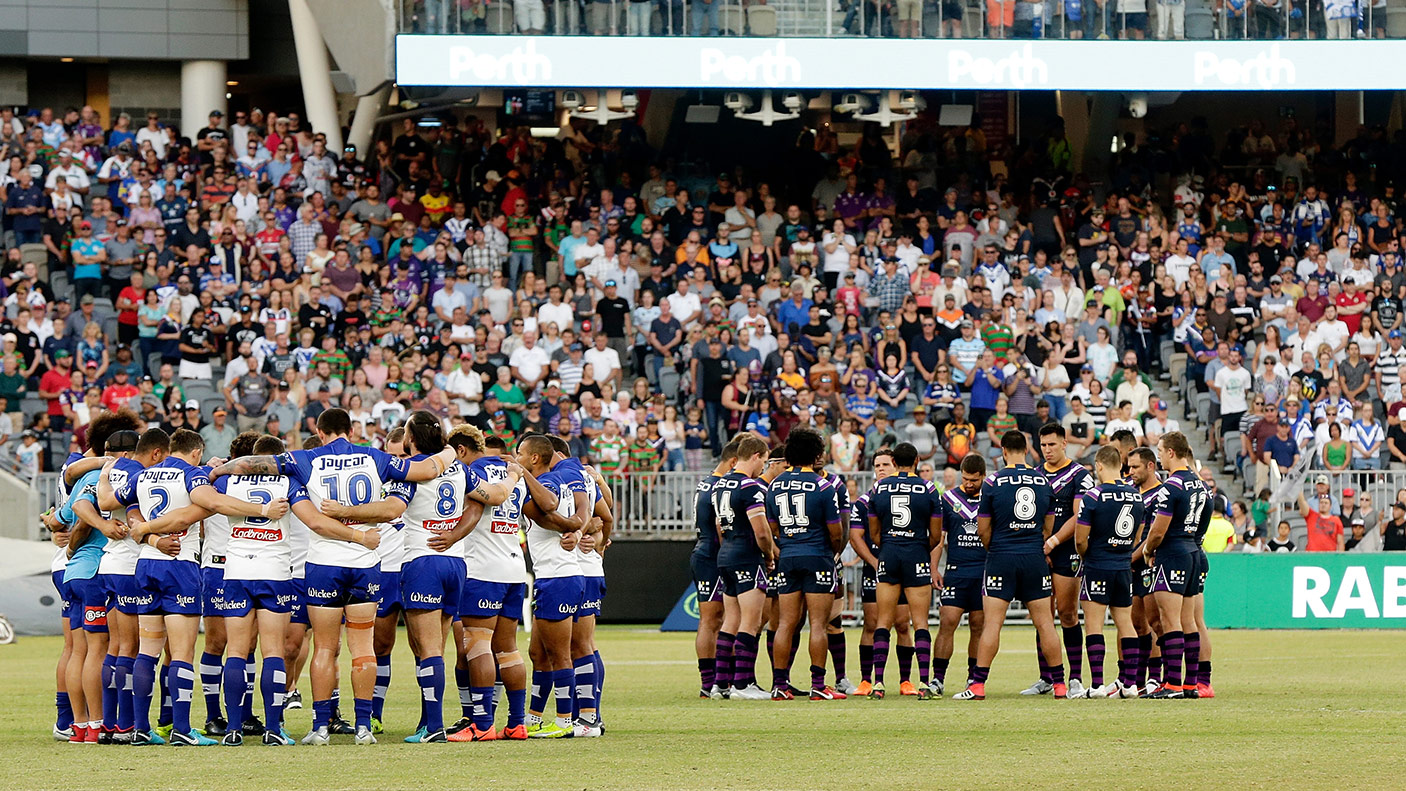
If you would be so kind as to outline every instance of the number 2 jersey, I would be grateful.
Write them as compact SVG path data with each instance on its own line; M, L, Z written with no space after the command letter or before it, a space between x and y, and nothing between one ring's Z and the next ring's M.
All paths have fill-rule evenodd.
M1170 516L1170 521L1161 544L1156 550L1157 554L1169 553L1190 554L1200 549L1200 539L1208 527L1212 511L1208 510L1209 494L1204 485L1192 470L1184 469L1170 474L1163 484L1164 495L1158 507L1157 516Z
M766 501L766 487L762 482L738 472L731 472L713 484L711 493L712 507L720 540L717 562L720 567L756 567L764 562L750 519L752 513L759 510L765 513Z
M392 482L386 486L386 495L400 500L407 505L402 517L403 527L401 533L403 540L402 568L416 558L429 556L464 558L464 543L459 541L441 553L433 549L427 544L431 538L454 530L463 512L470 486L471 473L457 460L432 480L416 483L401 481ZM412 461L428 457L423 454L413 458Z
M227 580L290 580L294 546L293 530L308 531L301 523L296 524L291 512L280 518L227 516L229 532L225 554L224 575ZM291 506L308 498L305 489L285 476L277 475L237 475L218 478L214 482L215 488L221 493L245 502L266 503L286 498Z
M138 507L144 519L149 522L170 511L191 505L189 492L201 486L210 485L207 468L193 466L178 457L169 456L161 462L145 469L140 474L130 477L125 485L115 493L119 502L130 511ZM171 534L181 540L179 554L173 558L151 545L142 546L139 559L163 561L178 560L198 562L199 543L188 528Z
M1084 566L1091 569L1113 571L1130 570L1136 532L1144 517L1143 497L1135 487L1119 482L1098 484L1084 494L1078 520L1078 525L1090 527L1087 549L1083 559Z
M323 500L327 499L353 506L367 504L382 491L382 483L386 481L404 481L409 469L408 461L376 449L353 445L344 438L338 438L316 449L291 451L275 456L278 472L304 487L308 498L319 510ZM369 568L379 565L379 556L376 550L351 542L325 538L313 532L309 539L307 563L347 568Z
M979 516L989 518L991 523L991 535L987 552L992 555L1043 554L1045 520L1052 507L1053 493L1047 477L1043 472L1023 465L1001 469L989 475L983 483Z
M522 509L528 495L526 483L520 480L503 503L496 506L486 507L477 525L463 541L468 578L479 581L501 583L526 583L527 571L519 537L519 527ZM507 463L497 456L485 456L471 463L468 470L474 478L490 485L502 482L508 479Z
M766 500L766 510L768 521L779 526L779 549L781 557L815 557L834 558L829 536L829 525L841 525L840 493L844 486L838 487L812 469L791 467L771 482Z

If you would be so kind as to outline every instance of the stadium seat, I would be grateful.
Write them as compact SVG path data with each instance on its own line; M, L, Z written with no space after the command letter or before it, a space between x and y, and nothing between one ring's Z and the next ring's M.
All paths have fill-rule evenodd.
M725 35L743 35L745 31L745 21L743 13L744 9L740 4L724 4L719 11L719 28Z
M105 315L100 320L100 324L105 337L110 338L116 338L118 330L118 320L116 315Z
M489 34L500 35L511 35L514 31L514 19L512 3L499 1L489 3L486 8L485 25Z
M55 298L68 298L72 304L71 284L66 272L62 271L56 271L51 274L49 279L50 287Z
M747 7L747 22L750 35L770 37L777 35L777 11L770 5L755 5Z
M41 278L47 273L48 267L48 249L42 243L31 243L20 246L22 263L27 263L34 262L39 268Z

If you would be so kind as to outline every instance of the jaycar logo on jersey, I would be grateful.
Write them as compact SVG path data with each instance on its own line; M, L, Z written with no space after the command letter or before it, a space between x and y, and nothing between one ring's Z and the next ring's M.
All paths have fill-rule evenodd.
M449 71L451 79L457 81L471 76L479 81L508 80L518 83L526 83L550 80L552 75L552 63L550 58L537 52L534 40L528 39L525 44L503 55L480 54L465 46L450 47L449 58ZM403 464L403 460L395 459Z
M998 84L1008 85L1016 89L1047 84L1049 80L1049 67L1045 60L1035 55L1032 45L1028 44L999 59L974 56L969 50L956 48L948 51L948 80L953 83Z
M700 50L700 76L703 81L717 81L720 76L730 84L742 83L775 86L800 83L802 71L800 59L787 55L785 42L778 42L774 48L764 50L754 57L748 58L736 55L729 55L719 48L705 47Z
M1293 86L1297 81L1297 71L1295 63L1291 59L1283 57L1279 44L1271 44L1268 49L1250 58L1240 59L1218 56L1215 52L1207 50L1196 51L1193 62L1193 79L1196 85L1212 85L1228 87L1242 87L1257 86L1266 90L1281 86Z

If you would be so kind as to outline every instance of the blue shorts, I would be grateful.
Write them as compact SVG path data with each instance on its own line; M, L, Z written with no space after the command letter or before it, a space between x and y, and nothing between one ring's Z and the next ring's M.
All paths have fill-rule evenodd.
M1132 569L1134 590L1133 592L1135 597L1142 597L1151 596L1153 592L1154 576L1153 570L1144 563L1134 565Z
M51 573L52 582L59 597L61 619L72 624L71 618L74 605L72 593L69 585L63 581L64 571L60 570Z
M224 617L241 617L255 610L263 610L275 613L291 613L296 594L292 580L225 580L225 602L238 602L238 606L230 605L223 609L220 614Z
M877 574L875 569L866 563L862 565L861 580L861 604L872 604L876 603L877 584Z
M305 604L306 588L306 578L294 578L290 580L292 599L290 607L290 624L310 625Z
M507 583L483 581L470 578L466 580L462 588L457 613L460 618L477 618L504 617L515 621L520 620L526 595L526 583Z
M697 591L697 601L702 602L718 602L722 600L723 592L722 585L723 581L715 557L694 552L690 557L690 563L693 580Z
M584 587L582 603L575 617L578 620L585 617L597 616L601 615L603 599L606 591L605 578L601 576L584 576Z
M988 554L984 569L982 595L1010 602L1017 600L1025 602L1037 601L1052 596L1052 576L1050 568L1043 553L1018 555Z
M980 612L983 606L982 581L981 577L963 578L950 577L944 577L942 588L940 592L940 607L958 607L964 612Z
M1096 569L1085 566L1082 571L1079 600L1117 608L1131 607L1133 598L1133 578L1134 572L1129 569L1113 570Z
M360 603L375 603L379 601L381 582L379 566L364 568L348 568L307 563L305 567L303 602L306 607L316 606L337 608Z
M1051 571L1055 576L1074 577L1079 576L1081 559L1077 552L1075 541L1071 539L1056 546L1049 554Z
M881 546L878 553L879 564L876 573L878 582L884 584L893 584L906 588L930 586L932 581L931 572L931 556L929 551L923 547L914 545L891 545Z
M401 588L399 599L406 610L442 610L452 615L457 611L466 573L465 561L461 558L448 556L421 556L404 563L400 574Z
M201 567L202 614L206 617L224 617L232 615L241 615L248 612L250 606L240 587L236 585L232 590L225 580L223 567Z
M135 575L121 574L100 574L99 578L108 597L109 606L124 614L135 615L140 613L142 607L151 603L151 594L138 588Z
M201 612L201 592L198 564L192 561L142 558L137 561L136 578L139 589L151 595L151 601L138 609L140 614L162 614L200 616Z
M578 576L555 578L539 578L534 581L533 598L533 614L535 618L547 621L557 621L574 617L582 604L585 587L584 577Z
M1209 563L1205 549L1198 549L1196 554L1197 562L1197 572L1193 579L1195 590L1194 595L1199 595L1204 593L1205 584L1209 569Z
M73 600L69 621L71 631L78 629L92 633L107 633L107 594L98 578L71 579L68 584Z
M402 609L402 571L381 571L381 579L380 598L378 602L377 618L387 617Z

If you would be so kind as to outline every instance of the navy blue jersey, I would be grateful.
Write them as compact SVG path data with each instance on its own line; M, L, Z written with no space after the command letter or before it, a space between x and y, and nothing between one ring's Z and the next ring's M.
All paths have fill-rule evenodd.
M1145 540L1160 506L1166 495L1166 490L1164 484L1158 483L1151 488L1140 492L1143 503L1143 521L1137 539L1139 543ZM1147 568L1146 559L1134 563L1135 568Z
M1096 482L1094 477L1084 466L1070 459L1064 467L1056 471L1042 469L1048 479L1053 495L1051 510L1055 516L1054 528L1057 532L1074 513L1075 505L1085 493L1091 489Z
M946 536L946 568L943 576L955 579L980 579L984 568L987 552L978 535L978 518L981 495L969 496L959 488L946 491L941 498L943 526Z
M868 522L869 506L873 490L869 491L855 500L851 507L851 514L849 526L852 531L857 531L862 535L862 539L865 544L872 552L877 549L870 535Z
M733 471L720 479L712 488L713 509L721 542L717 560L718 566L736 566L761 564L763 558L750 521L750 515L756 510L764 510L766 489L762 482Z
M695 521L697 536L694 553L716 559L719 550L719 539L716 527L712 499L712 487L723 478L710 473L699 482L695 497Z
M852 505L849 497L849 493L844 481L838 474L828 473L824 477L831 485L837 488L837 502L841 518L841 525L848 525L851 519Z
M988 548L989 554L998 555L1043 554L1044 535L1043 530L1046 517L1051 512L1053 495L1048 479L1042 471L1022 465L1000 469L988 476L982 486L979 516L991 518L991 536Z
M1209 494L1195 473L1189 469L1184 469L1171 474L1163 484L1165 494L1157 509L1157 515L1171 518L1158 552L1190 553L1199 549L1199 535L1203 535L1211 515L1207 507L1209 503Z
M1084 566L1091 569L1114 571L1129 569L1137 529L1144 519L1143 496L1133 487L1120 482L1098 484L1083 495L1078 525L1090 527L1087 550L1083 557Z
M901 472L877 482L872 490L869 507L871 521L878 520L880 546L896 546L929 548L933 518L939 519L938 527L940 531L941 507L938 496L932 485L912 473Z
M766 501L767 520L778 528L780 557L815 557L834 558L829 539L829 525L840 525L840 495L845 487L837 487L812 469L791 467L779 475L771 484Z

